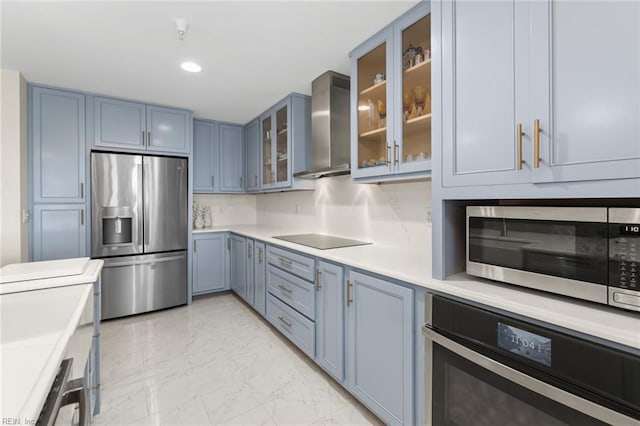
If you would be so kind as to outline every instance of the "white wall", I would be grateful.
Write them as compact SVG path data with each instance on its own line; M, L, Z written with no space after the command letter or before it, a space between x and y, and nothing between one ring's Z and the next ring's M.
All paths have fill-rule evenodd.
M373 184L352 184L349 176L318 179L316 191L307 191L261 194L257 196L257 223L263 225L291 229L292 232L320 232L329 234L366 240L381 244L415 250L431 250L431 225L430 221L431 199L431 181L418 181L401 183Z
M28 210L27 127L27 89L26 82L18 71L4 69L0 69L0 180L1 184L0 193L0 267L10 263L24 262L28 261L28 224L22 221L22 212Z
M211 217L213 226L222 226L238 224L257 224L256 203L256 195L246 195L232 194L228 195L216 194L194 194L194 200L203 206L211 206Z

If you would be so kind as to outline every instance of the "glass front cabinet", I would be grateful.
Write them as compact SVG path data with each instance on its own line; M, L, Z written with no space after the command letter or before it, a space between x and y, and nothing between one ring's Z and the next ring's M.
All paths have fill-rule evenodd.
M352 51L351 96L351 144L352 178L360 181L394 179L399 177L415 178L429 175L431 168L431 69L430 20L428 4L420 3L383 30Z
M287 187L291 185L291 176L289 164L289 156L291 143L289 136L290 110L289 105L289 100L286 99L275 106L262 116L261 120L262 124L262 188L265 189Z

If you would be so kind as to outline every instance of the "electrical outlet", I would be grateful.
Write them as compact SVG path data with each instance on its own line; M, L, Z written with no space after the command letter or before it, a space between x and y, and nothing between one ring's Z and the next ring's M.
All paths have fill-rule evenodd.
M429 210L427 212L427 223L430 224L432 223L432 212L433 211Z

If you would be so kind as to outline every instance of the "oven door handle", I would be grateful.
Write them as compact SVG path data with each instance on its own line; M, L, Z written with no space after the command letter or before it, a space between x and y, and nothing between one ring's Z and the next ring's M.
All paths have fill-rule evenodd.
M577 411L609 424L634 424L638 421L634 419L558 388L496 361L465 346L451 340L424 325L423 334L427 339L427 353L431 353L429 345L430 341L439 345L501 377L541 395L558 402ZM432 362L428 358L426 362ZM426 388L430 388L429 383Z

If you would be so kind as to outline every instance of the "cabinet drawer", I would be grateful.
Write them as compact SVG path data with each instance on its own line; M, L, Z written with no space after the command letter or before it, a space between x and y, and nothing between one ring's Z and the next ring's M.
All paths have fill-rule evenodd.
M304 315L313 320L315 319L315 285L301 279L287 272L280 270L272 265L268 265L267 270L267 283L268 291Z
M315 260L309 257L294 253L290 251L274 247L275 246L268 246L267 251L267 259L268 263L279 267L308 281L314 282L315 277Z
M268 321L272 324L307 355L313 359L315 356L315 323L306 318L270 294L267 296L267 307L266 309Z

